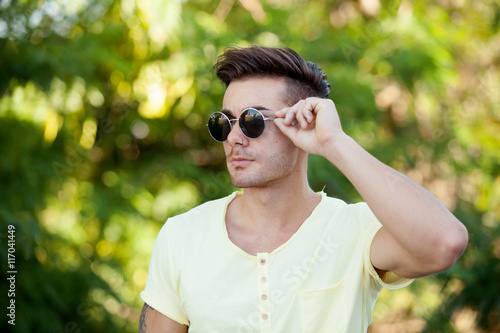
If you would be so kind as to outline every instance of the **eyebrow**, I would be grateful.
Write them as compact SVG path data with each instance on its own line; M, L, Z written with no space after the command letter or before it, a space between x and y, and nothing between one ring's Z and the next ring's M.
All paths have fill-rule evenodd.
M245 108L240 111L240 113L244 110L250 108L257 109L255 110L262 111L271 111L270 109L264 106L258 105L254 106L250 106ZM235 118L231 110L227 109L222 109L221 112L230 118Z

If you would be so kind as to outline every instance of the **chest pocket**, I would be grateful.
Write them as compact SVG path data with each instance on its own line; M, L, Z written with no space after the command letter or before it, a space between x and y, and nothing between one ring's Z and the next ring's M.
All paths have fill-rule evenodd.
M349 316L346 294L343 281L340 281L331 287L320 290L303 290L298 292L299 306L301 319L302 333L335 333L346 332Z

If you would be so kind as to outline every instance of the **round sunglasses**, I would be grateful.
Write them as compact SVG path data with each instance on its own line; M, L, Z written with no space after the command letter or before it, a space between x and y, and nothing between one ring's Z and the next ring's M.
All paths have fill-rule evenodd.
M229 119L226 114L219 112L215 112L210 115L207 126L210 134L215 141L222 142L226 141L231 130L232 130L234 122L238 121L241 131L247 138L254 139L259 137L264 132L265 126L265 121L274 119L274 117L270 117L266 118L259 110L252 108L247 108L241 112L240 116L236 119Z

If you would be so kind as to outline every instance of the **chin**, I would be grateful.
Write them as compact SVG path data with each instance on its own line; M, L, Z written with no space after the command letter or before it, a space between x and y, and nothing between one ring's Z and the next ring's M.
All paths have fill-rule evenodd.
M246 177L239 177L232 175L231 176L231 183L237 188L248 188L259 187L266 183L266 181L262 179L254 179Z
M256 187L257 184L255 182L247 181L248 180L235 179L231 178L231 182L235 188L249 188Z
M278 182L284 178L274 175L274 177L268 175L265 177L258 176L254 177L250 176L251 177L239 177L234 175L230 176L232 184L237 188L263 188L268 187Z

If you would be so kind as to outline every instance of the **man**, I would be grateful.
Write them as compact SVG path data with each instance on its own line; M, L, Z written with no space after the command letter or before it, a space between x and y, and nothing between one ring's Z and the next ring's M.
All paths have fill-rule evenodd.
M253 46L248 48L229 48L218 59L215 68L218 78L227 86L221 111L210 116L208 126L212 138L223 143L232 184L244 191L202 205L182 215L169 219L161 230L153 250L146 287L141 296L145 302L140 320L139 332L278 332L283 333L306 332L366 332L378 293L383 288L396 289L408 285L412 279L449 269L464 251L468 240L467 230L438 199L410 179L380 162L343 132L334 103L326 98L331 88L324 74L316 65L306 62L292 50ZM309 153L324 156L350 180L366 202L350 205L312 190L307 182L307 161Z

